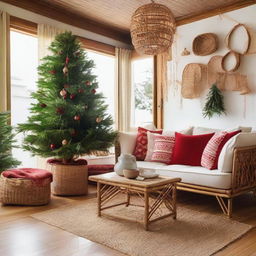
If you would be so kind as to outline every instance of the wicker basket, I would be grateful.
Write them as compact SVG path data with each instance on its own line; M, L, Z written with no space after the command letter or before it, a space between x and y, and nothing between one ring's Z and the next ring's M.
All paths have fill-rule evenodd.
M88 169L87 165L66 165L58 163L48 163L48 170L52 172L53 176L52 189L52 193L55 195L65 196L76 195L84 195L88 193Z
M44 205L49 203L50 199L50 188L51 178L45 179L43 183L39 185L32 181L28 179L14 178L6 178L1 173L0 180L0 200L3 204L26 205Z
M193 46L192 46L194 54L200 56L205 56L211 54L217 50L218 46L218 38L216 34L212 33L207 33L199 35L198 36L194 38L193 42Z

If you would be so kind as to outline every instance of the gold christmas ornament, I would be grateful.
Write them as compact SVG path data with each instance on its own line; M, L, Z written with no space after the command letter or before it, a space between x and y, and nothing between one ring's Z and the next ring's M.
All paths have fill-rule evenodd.
M100 123L103 119L101 117L97 117L96 120L97 123Z
M170 9L162 4L158 4L151 0L152 3L144 5L138 8L133 15L131 21L131 27L130 31L131 33L132 43L137 51L142 54L155 55L167 52L170 48L172 44L176 28L175 19Z
M60 94L62 97L67 95L67 91L64 89L63 88L60 92Z
M62 141L62 145L67 145L68 141L65 139L63 140Z
M63 72L65 76L68 72L68 70L67 66L64 66L63 71Z

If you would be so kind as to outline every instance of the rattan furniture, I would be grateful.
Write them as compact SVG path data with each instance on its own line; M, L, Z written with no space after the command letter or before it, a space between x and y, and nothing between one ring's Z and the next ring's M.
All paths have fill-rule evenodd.
M0 201L2 204L23 205L32 205L30 206L44 205L49 203L51 191L50 186L52 178L48 178L43 180L40 184L36 184L35 182L29 179L15 178L5 178L1 173L0 180Z
M98 212L98 216L108 216L110 215L103 210L122 205L128 206L133 205L130 201L130 195L133 194L137 195L143 199L144 215L143 223L145 230L149 230L148 229L149 224L158 220L172 216L176 220L176 183L181 180L178 178L173 178L160 176L160 177L152 179L148 179L141 181L129 179L119 176L115 173L109 173L100 175L90 176L89 179L91 181L97 182L97 190ZM111 204L106 205L107 202L109 202L121 192L125 198L124 202ZM160 208L164 205L168 212L163 214ZM127 220L134 221L133 219L129 219L115 216L113 217Z
M207 186L197 185L181 182L177 182L177 189L206 195L215 196L224 214L231 218L232 216L232 207L233 199L238 196L245 193L252 192L256 195L256 146L251 146L247 147L243 147L235 148L233 154L233 160L231 176L231 187L227 189L220 189ZM120 145L117 141L115 148L116 154L116 161L121 151ZM172 173L171 169L169 173ZM209 173L211 172L209 169Z

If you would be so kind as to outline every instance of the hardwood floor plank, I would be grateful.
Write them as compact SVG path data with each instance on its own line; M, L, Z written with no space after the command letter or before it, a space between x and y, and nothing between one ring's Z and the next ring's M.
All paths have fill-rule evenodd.
M30 216L35 213L57 208L66 205L80 204L89 199L96 196L96 187L93 185L89 185L89 195L80 197L57 197L53 196L50 204L45 206L36 207L14 206L4 206L0 207L0 255L7 256L99 256L124 256L124 254L102 245L88 240L70 233L66 231L35 219ZM222 215L222 212L214 197L200 195L179 191L178 196L178 206L182 206L193 210L206 212L210 214ZM253 197L251 193L237 197L234 201L234 212L233 219L240 222L256 226L256 197ZM217 256L256 256L256 227L245 235L215 255Z

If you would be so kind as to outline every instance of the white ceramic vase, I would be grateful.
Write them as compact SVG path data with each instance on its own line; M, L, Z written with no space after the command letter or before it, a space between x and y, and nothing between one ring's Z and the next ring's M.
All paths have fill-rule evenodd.
M137 169L136 159L135 156L134 156L130 154L122 154L118 157L118 161L115 166L114 169L117 174L121 176L124 176L123 171L125 169Z

